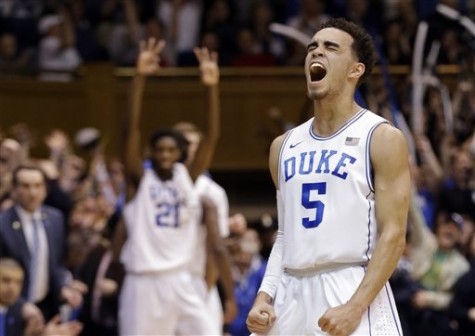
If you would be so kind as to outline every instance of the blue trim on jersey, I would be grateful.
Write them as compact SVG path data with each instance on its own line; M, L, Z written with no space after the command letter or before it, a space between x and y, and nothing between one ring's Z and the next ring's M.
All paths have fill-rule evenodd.
M371 212L372 208L371 207L371 203L368 199L368 197L372 194L371 190L370 192L366 197L368 204L368 234L367 249L365 253L368 262L369 261L370 261L369 255L369 251L371 247Z
M281 166L282 154L286 144L288 141L295 128L291 130L290 130L285 137L285 138L282 144L279 152L278 163L278 176L277 174L278 180L278 184L277 189L280 189L281 173Z
M371 161L371 155L370 146L374 130L380 125L385 123L389 123L386 121L381 121L373 126L369 131L368 134L366 141L365 157L366 175L367 182L369 187L372 192L375 192L374 188L373 177L374 179Z
M388 287L388 283L386 283L384 287L385 289L386 294L390 305L391 311L393 318L395 324L398 331L398 335L400 336L402 335L402 331L399 328L398 322L398 318L396 318L395 307L393 307L393 303L395 303L391 300L391 296L389 293Z
M367 110L368 109L363 108L359 111L351 118L338 130L333 134L327 137L322 137L315 134L313 130L313 121L310 125L310 129L309 130L310 136L316 140L321 140L319 141L331 139L337 136L341 133L363 115Z

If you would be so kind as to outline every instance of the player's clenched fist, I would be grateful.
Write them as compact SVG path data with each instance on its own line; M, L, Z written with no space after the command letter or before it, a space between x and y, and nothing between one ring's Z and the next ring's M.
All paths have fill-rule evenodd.
M255 302L253 306L248 315L246 322L248 328L251 332L259 334L266 334L272 327L276 317L273 306L269 303L265 301L258 298Z

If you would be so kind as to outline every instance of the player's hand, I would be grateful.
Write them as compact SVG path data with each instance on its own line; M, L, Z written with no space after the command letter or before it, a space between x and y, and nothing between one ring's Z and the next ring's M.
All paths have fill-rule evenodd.
M350 335L357 328L360 323L362 316L363 312L359 310L347 303L347 304L342 305L328 309L320 318L318 321L318 325L322 331L327 333L332 336L343 336Z
M150 38L146 41L140 41L140 52L137 60L136 67L137 73L142 76L147 76L155 74L159 70L160 55L166 43L162 40L156 41L156 38Z
M201 82L206 86L213 86L218 84L220 75L219 73L218 60L218 56L217 52L211 52L206 48L194 48L194 53L199 62L200 73L201 77Z
M252 333L261 334L266 334L270 330L274 323L276 318L274 309L272 305L266 302L262 301L256 301L253 306L248 315L246 322L248 328Z

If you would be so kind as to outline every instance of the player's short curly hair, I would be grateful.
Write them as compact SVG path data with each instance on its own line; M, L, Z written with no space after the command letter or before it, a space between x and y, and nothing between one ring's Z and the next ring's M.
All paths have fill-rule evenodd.
M158 129L150 136L149 140L149 144L150 148L154 148L159 140L164 137L168 137L173 138L176 142L181 154L179 161L183 163L187 159L188 155L188 142L184 136L180 133L172 129L162 128L163 129Z
M365 65L365 71L359 81L359 84L366 80L372 72L373 67L377 59L375 48L371 35L362 27L353 22L347 20L343 18L331 18L325 22L320 26L320 30L326 28L333 28L341 30L352 36L354 40L352 46L353 50L358 61Z

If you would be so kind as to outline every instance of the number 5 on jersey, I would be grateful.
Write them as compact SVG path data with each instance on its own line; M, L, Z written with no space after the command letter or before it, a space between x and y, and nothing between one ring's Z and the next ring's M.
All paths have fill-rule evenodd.
M325 205L322 201L317 200L313 202L310 198L312 191L316 191L320 196L326 194L326 182L321 182L319 183L308 183L302 184L301 205L306 209L310 210L315 209L315 215L313 220L308 217L302 218L302 225L306 228L315 228L319 226L322 222Z

